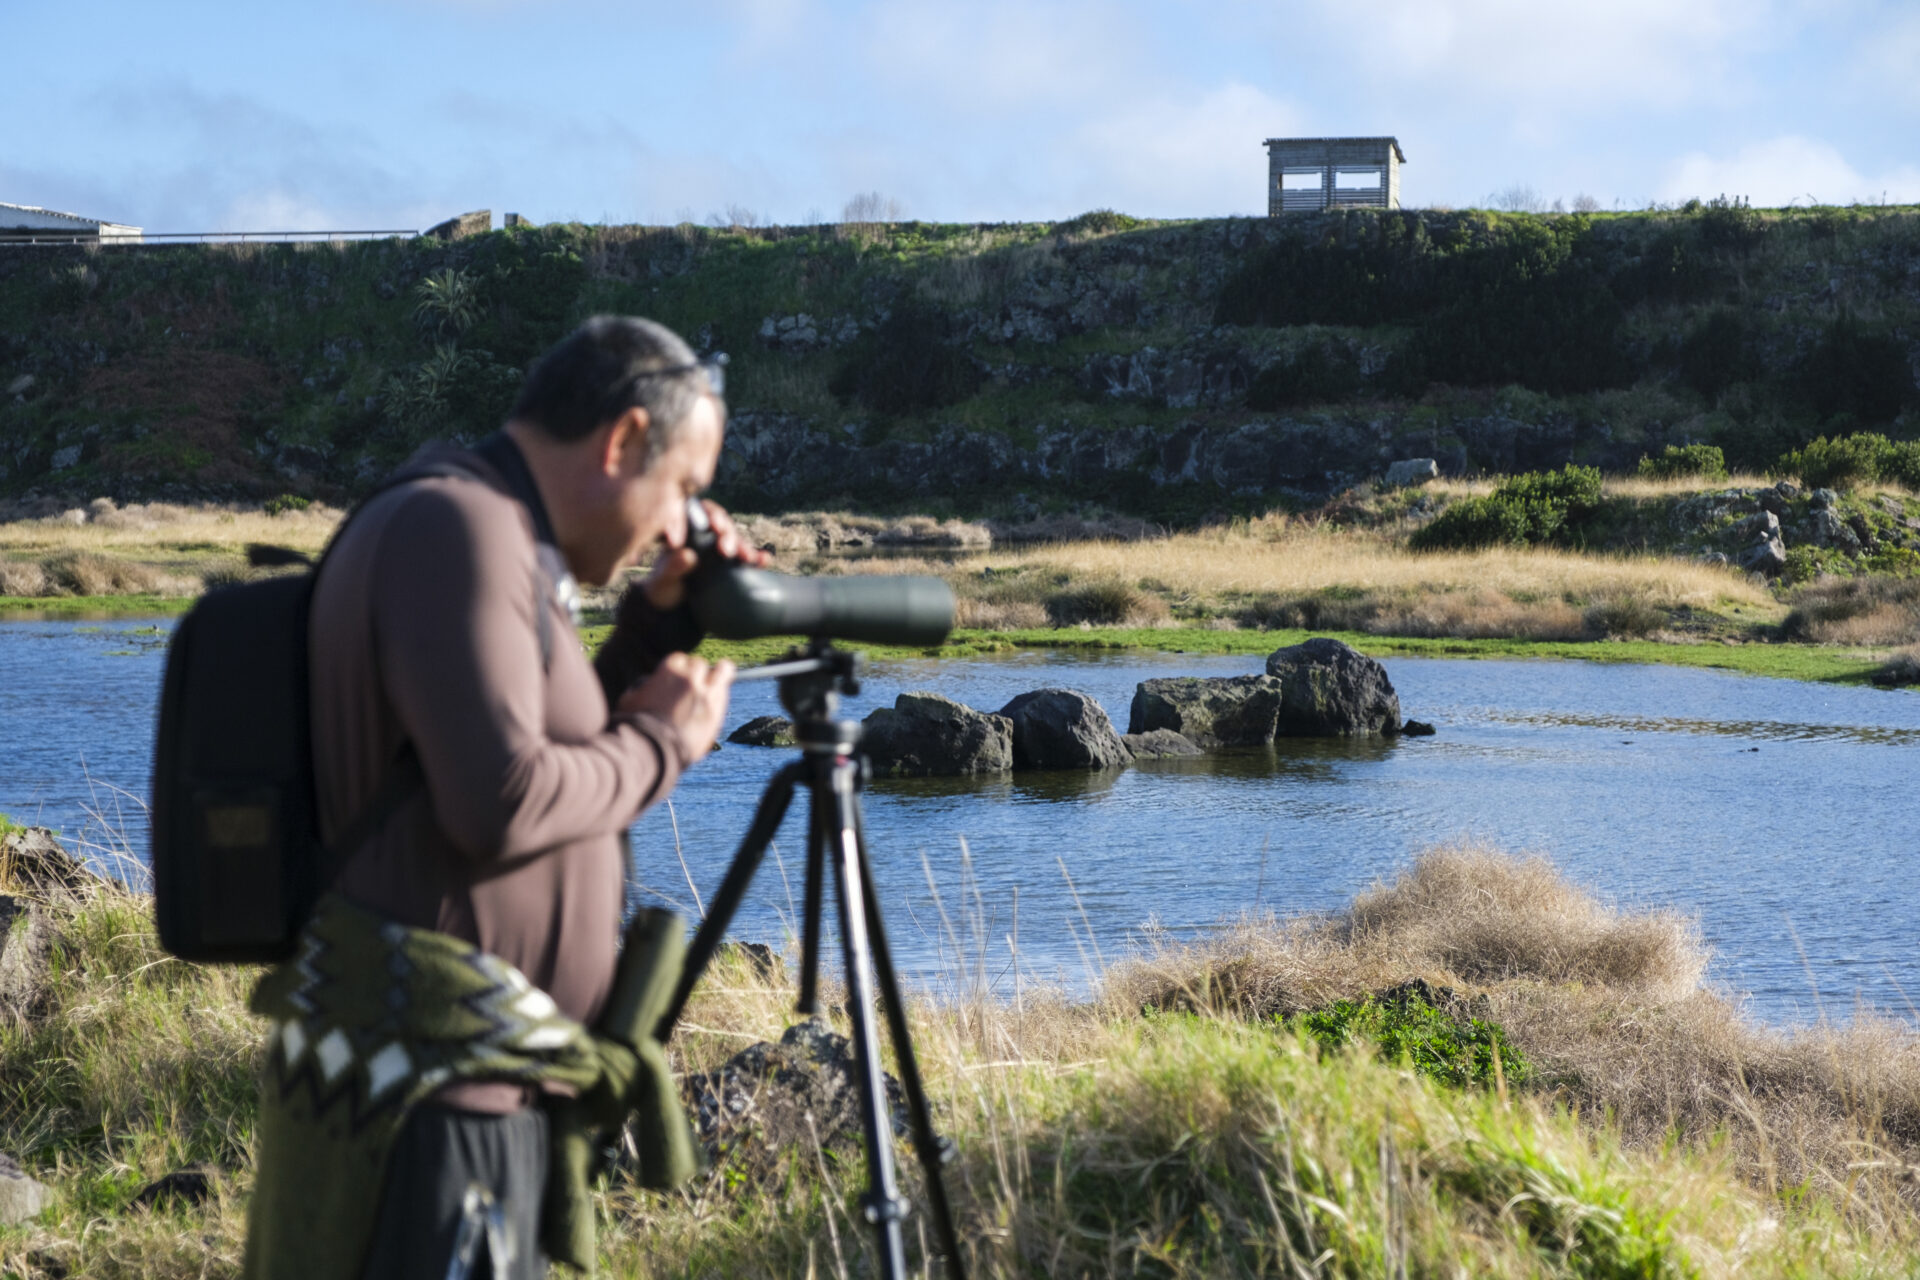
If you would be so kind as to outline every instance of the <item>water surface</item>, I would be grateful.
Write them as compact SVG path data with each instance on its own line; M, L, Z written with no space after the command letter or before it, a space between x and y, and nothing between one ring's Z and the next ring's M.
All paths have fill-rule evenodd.
M1718 952L1714 979L1751 996L1755 1013L1778 1022L1846 1014L1858 998L1907 1017L1920 997L1920 953L1915 944L1920 696L1680 668L1552 662L1387 659L1407 714L1438 724L1439 736L1386 743L1303 742L1192 761L1152 762L1109 774L1018 774L997 779L875 783L865 800L878 880L902 967L925 979L951 974L950 938L958 934L972 964L1009 992L1016 981L1061 980L1071 986L1154 929L1192 935L1246 910L1332 910L1430 845L1462 837L1549 855L1575 879L1629 905L1671 905L1696 915ZM0 809L106 846L103 829L121 825L134 856L144 851L143 817L128 797L145 796L163 634L147 623L1 622L0 636ZM988 710L1029 689L1057 683L1093 694L1123 727L1134 685L1155 675L1241 675L1261 668L1249 657L1032 653L1007 658L877 663L852 711L860 716L906 689L932 689ZM729 745L690 774L673 801L635 824L636 874L646 896L685 907L718 884L766 778L790 753ZM737 921L736 936L780 940L800 895L801 827L797 812ZM744 685L729 724L778 709L770 686Z

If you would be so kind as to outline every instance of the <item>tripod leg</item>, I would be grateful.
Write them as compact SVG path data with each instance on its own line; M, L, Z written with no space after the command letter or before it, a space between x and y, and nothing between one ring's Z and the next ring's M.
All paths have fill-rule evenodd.
M964 1266L943 1176L943 1166L953 1153L952 1144L936 1132L917 1062L874 884L866 844L863 815L856 794L853 806L853 820L869 937L878 983L899 1068L916 1149L923 1171L938 1244L947 1256L950 1280L965 1280Z
M856 1058L869 1169L869 1189L865 1212L875 1227L882 1280L904 1280L906 1269L901 1225L905 1204L895 1183L891 1146L891 1117L887 1114L880 1048L872 1021L873 985L867 925L869 917L860 857L854 779L858 765L842 756L831 763L830 785L835 808L832 859L838 891L848 993L847 1005Z
M831 817L816 792L813 796L809 814L807 857L805 876L802 954L797 1010L802 1016L812 1017L818 1013L818 967L826 852L831 839Z
M656 1027L655 1038L663 1044L668 1041L697 981L719 947L724 934L789 807L796 782L805 770L802 762L796 760L775 773L762 796L752 822L727 873L689 947L680 980L668 1006Z

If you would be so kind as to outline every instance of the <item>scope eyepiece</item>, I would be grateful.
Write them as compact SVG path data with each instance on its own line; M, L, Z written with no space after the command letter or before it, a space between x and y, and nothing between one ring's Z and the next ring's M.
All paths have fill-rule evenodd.
M695 619L704 630L718 638L739 640L788 635L913 647L942 644L953 628L955 604L951 589L941 579L920 575L801 577L748 567L721 557L706 510L698 499L688 499L688 544L701 559L689 580L689 603Z

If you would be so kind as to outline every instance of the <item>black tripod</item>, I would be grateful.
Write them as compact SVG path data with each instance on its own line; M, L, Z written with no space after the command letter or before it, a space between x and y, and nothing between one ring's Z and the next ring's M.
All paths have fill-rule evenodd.
M876 979L905 1094L912 1136L924 1173L937 1239L952 1280L964 1280L964 1269L941 1171L954 1152L951 1142L935 1132L914 1053L867 856L859 794L866 772L857 722L835 719L839 695L859 693L856 656L818 639L783 661L744 672L739 678L778 679L781 702L793 718L802 758L781 768L769 782L742 843L689 949L682 978L655 1034L663 1044L668 1039L702 971L711 960L785 816L797 784L808 786L810 805L798 1011L809 1017L817 1013L820 927L826 863L831 859L837 896L852 1035L869 1174L864 1210L876 1232L882 1278L904 1280L906 1269L901 1223L908 1206L896 1184L879 1042L872 1018Z

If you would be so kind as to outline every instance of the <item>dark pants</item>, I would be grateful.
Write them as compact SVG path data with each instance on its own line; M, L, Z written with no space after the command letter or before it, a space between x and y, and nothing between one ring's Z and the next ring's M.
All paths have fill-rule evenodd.
M446 1275L460 1227L463 1204L471 1184L486 1188L503 1211L513 1258L500 1272L513 1280L543 1280L548 1265L539 1248L539 1221L549 1159L548 1119L537 1105L509 1115L490 1115L423 1103L413 1109L394 1144L364 1280L439 1280ZM476 1280L492 1280L494 1273L483 1244L472 1274Z

